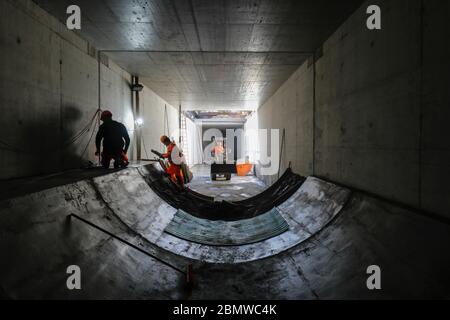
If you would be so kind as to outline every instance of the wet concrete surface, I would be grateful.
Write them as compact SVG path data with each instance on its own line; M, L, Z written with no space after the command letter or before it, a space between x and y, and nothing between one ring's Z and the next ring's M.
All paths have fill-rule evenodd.
M195 217L179 209L173 218L164 230L164 232L189 242L212 246L239 246L258 243L277 236L289 230L289 225L282 216L277 208L275 208L265 213L252 218L233 221L212 221Z

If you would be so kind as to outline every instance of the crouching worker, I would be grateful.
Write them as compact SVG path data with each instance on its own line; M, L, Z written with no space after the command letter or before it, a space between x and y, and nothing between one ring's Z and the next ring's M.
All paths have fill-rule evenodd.
M182 158L182 154L180 150L175 143L171 141L169 137L162 135L160 140L167 148L167 152L161 155L163 158L168 159L169 166L167 167L166 171L169 176L173 182L177 184L181 187L184 187L184 179L181 166Z
M127 153L130 143L130 139L126 128L122 123L112 120L112 113L109 111L102 111L100 120L104 123L100 125L96 138L96 155L100 155L100 146L103 139L103 150L101 154L101 163L104 168L109 168L111 160L114 160L114 168L122 167L123 168L127 167L129 163Z

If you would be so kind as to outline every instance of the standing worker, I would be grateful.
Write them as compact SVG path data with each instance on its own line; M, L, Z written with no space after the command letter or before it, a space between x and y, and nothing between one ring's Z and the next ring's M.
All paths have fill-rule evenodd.
M223 140L218 140L220 141L215 140L215 145L213 148L214 155L214 159L215 163L223 163L224 158L223 155L225 150L223 146Z
M130 139L126 128L122 123L112 120L112 112L106 110L101 113L101 116L100 120L104 123L99 128L96 138L96 151L95 155L99 156L100 152L101 141L103 140L103 150L101 154L101 163L104 168L109 168L111 159L114 159L114 168L122 167L123 168L127 167L129 163L127 153L130 143Z
M182 154L180 150L175 143L171 141L169 137L164 135L160 137L160 141L167 147L167 152L161 155L162 157L168 159L169 165L166 170L167 173L170 177L173 182L177 183L180 187L184 187L184 179L181 166L182 158Z

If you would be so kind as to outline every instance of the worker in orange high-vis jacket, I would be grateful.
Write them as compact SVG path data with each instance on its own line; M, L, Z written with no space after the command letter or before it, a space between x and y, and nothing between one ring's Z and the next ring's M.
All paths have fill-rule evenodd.
M180 150L175 143L171 141L169 137L162 135L160 140L167 148L167 152L161 155L162 157L168 159L169 166L167 167L166 171L169 176L173 182L177 184L181 187L184 187L184 179L181 166L182 156L183 156Z

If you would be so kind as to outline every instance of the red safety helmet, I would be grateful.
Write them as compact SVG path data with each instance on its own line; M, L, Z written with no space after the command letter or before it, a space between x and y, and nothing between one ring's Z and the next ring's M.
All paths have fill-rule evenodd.
M112 113L110 111L106 110L104 111L102 111L100 118L100 120L104 121L106 119L111 119L112 117Z
M162 135L160 138L161 143L169 143L171 142L170 138L165 135Z

